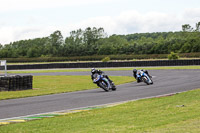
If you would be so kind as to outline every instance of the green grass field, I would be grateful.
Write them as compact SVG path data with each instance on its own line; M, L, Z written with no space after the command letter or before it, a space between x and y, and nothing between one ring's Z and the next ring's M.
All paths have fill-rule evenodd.
M5 99L17 98L33 96L43 95L60 93L76 91L91 89L98 88L96 84L93 84L93 83L90 76L34 76L33 79L33 90L15 91L8 91L0 92L0 100ZM122 84L135 81L136 80L132 77L124 76L110 76L110 78L114 81L116 85Z
M117 106L76 113L63 116L59 116L54 118L47 118L40 120L31 121L23 123L19 123L1 126L0 127L0 132L3 133L53 133L103 133L119 132L122 133L142 133L146 132L155 133L200 133L200 89L195 90L177 94L172 96L156 98L146 99L134 101L123 104Z

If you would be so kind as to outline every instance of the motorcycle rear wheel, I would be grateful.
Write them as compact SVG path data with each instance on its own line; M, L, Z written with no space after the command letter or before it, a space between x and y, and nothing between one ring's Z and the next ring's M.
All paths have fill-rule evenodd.
M116 87L113 82L112 84L111 82L112 88L113 89L111 90L116 91Z

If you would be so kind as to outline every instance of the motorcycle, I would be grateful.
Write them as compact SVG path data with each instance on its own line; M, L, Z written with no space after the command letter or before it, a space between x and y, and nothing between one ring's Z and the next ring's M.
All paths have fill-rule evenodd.
M148 76L145 72L141 71L137 71L137 75L136 73L137 78L138 78L142 81L148 85L153 84L153 79L152 81L151 77Z
M115 91L116 89L115 85L113 84L115 83L111 83L107 78L102 75L96 73L96 74L93 75L93 83L97 84L97 86L98 86L104 90L108 92L108 91L112 90Z

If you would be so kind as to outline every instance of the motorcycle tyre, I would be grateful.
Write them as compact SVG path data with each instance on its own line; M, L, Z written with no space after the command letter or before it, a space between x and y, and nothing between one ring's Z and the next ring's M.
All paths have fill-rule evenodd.
M152 77L151 79L150 77L151 81L150 85L154 84L153 83Z
M148 83L147 80L143 77L142 77L142 81L148 85L150 85L149 81Z
M99 86L105 91L108 92L110 89L109 88L104 86L100 81L98 85ZM102 82L104 82L103 80Z
M111 82L112 87L112 91L116 91L117 88L116 87L113 82L112 84Z

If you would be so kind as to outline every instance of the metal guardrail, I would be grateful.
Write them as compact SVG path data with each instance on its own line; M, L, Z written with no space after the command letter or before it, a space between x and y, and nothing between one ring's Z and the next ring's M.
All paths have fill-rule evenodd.
M79 63L57 63L41 64L37 64L19 65L7 65L7 70L14 70L31 69L45 69L62 68L84 68L101 67L135 67L152 66L179 66L196 65L200 65L200 59L194 59L192 60L165 60L147 61L133 61L115 62L97 62Z

